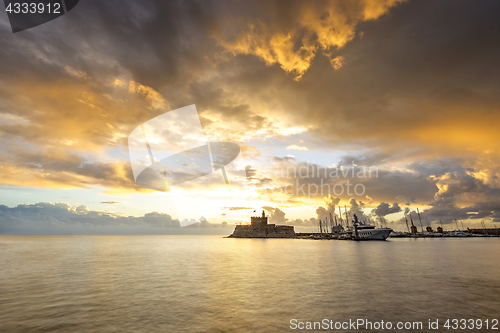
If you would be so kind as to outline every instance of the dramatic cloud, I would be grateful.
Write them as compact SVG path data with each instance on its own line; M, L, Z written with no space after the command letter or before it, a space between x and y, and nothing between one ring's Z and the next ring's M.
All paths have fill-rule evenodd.
M405 202L405 205L409 206L412 203L416 203L416 198L413 197L409 198L406 197L402 195L398 195L397 197L396 195L396 199Z
M401 211L401 208L397 202L393 203L393 205L392 206L387 203L383 202L381 202L376 208L372 210L372 214L373 214L379 217L384 217L387 215L399 212Z
M323 220L331 218L336 218L337 216L336 209L337 208L341 198L329 196L325 201L326 208L322 206L318 207L316 210L316 214L318 219L322 219ZM339 212L340 215L340 209L338 212Z
M275 208L267 206L263 207L263 208L271 214L269 218L269 222L271 223L278 224L285 224L287 220L285 217L285 213L277 207Z
M359 165L340 162L339 165L329 166L299 161L291 157L273 157L273 164L262 167L247 167L247 175L250 181L264 197L268 197L273 200L280 200L284 198L309 199L313 198L322 201L331 196L340 198L344 202L349 202L353 197L369 201L374 197L378 200L391 200L403 194L407 196L416 195L420 202L431 202L437 190L434 179L429 178L429 174L420 175L406 166L396 168L392 165L385 164L375 165Z
M345 61L343 56L334 56L335 52L354 38L357 24L364 21L374 20L387 13L389 8L403 0L388 0L384 1L343 2L339 1L330 1L319 3L308 3L292 1L285 4L275 3L271 5L257 2L253 6L257 10L261 9L263 15L255 17L247 16L234 18L230 24L231 30L223 28L223 34L218 41L232 54L251 54L259 57L269 66L277 63L285 72L293 74L295 80L299 80L309 68L317 53L321 52L329 58L335 70L340 69Z
M247 186L234 185L246 198L239 203L221 203L228 214L249 207L278 207L271 211L271 219L304 225L337 213L334 207L348 205L349 215L369 220L368 212L401 220L400 206L419 207L429 220L450 222L452 218L497 221L499 212L497 200L500 196L500 131L500 94L499 2L435 1L364 0L311 2L297 1L253 1L249 2L209 1L144 1L86 1L59 19L15 35L5 29L0 32L0 171L1 186L86 191L95 187L110 195L109 202L122 200L111 195L147 195L134 182L127 154L127 135L141 123L170 110L196 103L205 135L209 141L228 141L238 143L245 158ZM195 191L218 190L211 181L201 181L188 188ZM358 177L364 166L377 168L377 176ZM168 129L172 143L190 134ZM310 172L306 177L278 172L295 168ZM293 216L298 209L308 209L310 218ZM338 199L335 204L322 204L330 196ZM0 27L7 27L6 15L0 16ZM329 176L310 173L323 168Z

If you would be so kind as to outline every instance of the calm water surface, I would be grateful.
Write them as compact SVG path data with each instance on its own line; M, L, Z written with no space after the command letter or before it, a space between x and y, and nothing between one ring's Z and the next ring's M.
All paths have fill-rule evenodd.
M500 319L500 239L397 239L381 242L324 241L285 239L226 239L219 236L0 236L0 331L6 332L290 332L290 320L295 318L299 321L344 320L363 318L374 321L421 321L427 324L428 319L465 318Z

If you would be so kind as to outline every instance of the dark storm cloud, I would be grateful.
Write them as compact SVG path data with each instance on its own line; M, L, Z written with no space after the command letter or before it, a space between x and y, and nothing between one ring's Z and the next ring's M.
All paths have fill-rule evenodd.
M460 172L456 171L447 173L436 179L436 183L439 189L435 196L433 201L428 204L432 207L425 212L431 220L436 221L440 219L445 223L450 223L455 219L476 219L489 218L496 222L498 221L500 214L499 205L500 191L497 187L493 187L482 179L478 178L472 173L464 170Z
M393 203L392 207L389 203L381 202L376 208L372 210L372 214L373 214L379 217L384 217L387 215L399 212L401 211L401 208L397 202Z
M492 187L484 182L484 180L476 177L473 173L463 170L461 171L449 172L437 178L437 183L439 190L434 197L437 199L445 199L449 198L453 199L457 199L461 196L479 196L489 198L491 197L496 198L500 198L500 189Z
M162 1L141 1L141 2L129 1L88 1L80 4L77 11L72 11L69 15L45 25L19 34L2 34L2 43L10 47L8 52L3 48L2 57L8 58L12 74L18 74L19 69L11 65L32 66L34 74L40 73L41 67L45 76L59 63L68 64L85 72L92 77L102 72L118 74L121 67L131 71L135 78L147 83L171 81L175 77L188 75L196 69L203 60L203 55L207 53L206 47L207 41L205 37L211 34L211 24L216 21L204 15L204 2ZM6 61L1 65L7 69ZM30 60L38 59L37 64Z
M416 203L416 198L412 197L408 198L402 195L395 196L397 200L401 200L405 202L405 205L409 206L412 203Z

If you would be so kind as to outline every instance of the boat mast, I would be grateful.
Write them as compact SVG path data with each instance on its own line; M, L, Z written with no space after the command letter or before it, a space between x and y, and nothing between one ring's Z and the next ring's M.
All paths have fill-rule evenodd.
M338 207L339 211L339 216L341 227L343 224L342 215L341 211L341 207L340 206Z
M408 231L408 233L410 233L410 229L408 224L407 215L405 211L405 218L406 224Z
M345 208L345 212L346 216L347 226L349 226L349 216L347 210L346 205L344 206Z
M415 226L413 221L411 211L409 215L410 216L411 226L412 226L411 228L411 232L412 236L414 233L415 235L417 234L417 230L416 226Z
M481 225L482 224L486 234L489 235L488 230L487 232L486 226L484 221L481 221Z
M421 218L418 207L417 210L417 211L419 219L421 226L422 234L423 232L423 227Z

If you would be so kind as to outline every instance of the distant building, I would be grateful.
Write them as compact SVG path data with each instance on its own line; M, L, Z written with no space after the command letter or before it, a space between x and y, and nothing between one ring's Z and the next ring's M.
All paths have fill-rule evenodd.
M282 225L268 224L268 217L266 217L264 210L261 216L251 217L251 225L237 225L232 235L228 237L241 238L294 238L296 235L293 226L286 226Z

